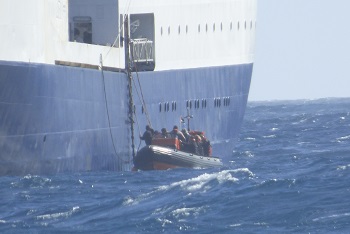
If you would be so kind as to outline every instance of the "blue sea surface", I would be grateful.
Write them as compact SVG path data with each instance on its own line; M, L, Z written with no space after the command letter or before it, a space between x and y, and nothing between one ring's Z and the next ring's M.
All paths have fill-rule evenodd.
M190 170L180 169L164 171L134 172L97 172L49 176L29 175L22 177L0 177L0 233L176 233L180 232L199 233L350 233L350 99L322 99L316 100L262 102L249 102L240 136L232 154L226 155L227 163L223 168Z

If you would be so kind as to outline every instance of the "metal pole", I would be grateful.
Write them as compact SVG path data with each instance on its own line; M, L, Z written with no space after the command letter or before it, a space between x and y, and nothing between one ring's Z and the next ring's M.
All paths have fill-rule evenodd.
M129 28L128 15L125 15L124 20L124 38L125 58L125 68L128 78L128 85L129 95L128 93L129 99L129 109L128 116L130 123L131 132L132 150L132 156L134 161L135 155L135 149L134 128L134 105L132 93L132 75L131 70L130 51L130 47Z

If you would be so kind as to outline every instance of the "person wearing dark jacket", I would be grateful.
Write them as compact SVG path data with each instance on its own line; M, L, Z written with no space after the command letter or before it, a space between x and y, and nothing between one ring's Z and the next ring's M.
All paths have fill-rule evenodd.
M140 139L145 141L146 145L151 145L154 132L154 131L148 124L146 127L146 130L142 136L140 134Z

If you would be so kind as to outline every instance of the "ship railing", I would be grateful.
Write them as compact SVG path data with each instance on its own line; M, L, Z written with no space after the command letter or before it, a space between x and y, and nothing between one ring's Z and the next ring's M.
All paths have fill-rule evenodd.
M133 58L133 62L140 63L149 62L153 63L154 61L154 45L153 41L149 40L146 38L141 38L137 39L132 39L131 42L131 51Z

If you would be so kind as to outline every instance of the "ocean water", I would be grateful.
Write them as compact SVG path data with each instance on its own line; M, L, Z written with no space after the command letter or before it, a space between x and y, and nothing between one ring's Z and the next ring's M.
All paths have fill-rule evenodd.
M226 155L227 163L223 168L190 170L180 169L165 171L137 172L103 172L68 174L49 176L30 175L19 177L0 177L0 233L177 233L181 232L196 233L350 233L350 99L323 99L318 100L279 102L249 102L239 140L235 146L232 154Z

